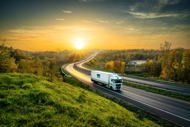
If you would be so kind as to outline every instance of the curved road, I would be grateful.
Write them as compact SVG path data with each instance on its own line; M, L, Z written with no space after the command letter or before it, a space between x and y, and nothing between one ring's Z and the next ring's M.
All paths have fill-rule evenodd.
M137 83L153 87L157 88L171 91L183 94L190 95L190 88L188 87L183 86L181 87L182 86L173 85L173 84L171 85L160 83L150 81L138 79L125 76L126 77L122 76L123 79L128 81Z
M190 87L177 85L172 84L172 85L161 83L151 81L140 79L129 77L125 76L121 76L123 79L124 80L135 83L138 83L140 85L144 85L160 89L162 89L175 92L187 95L190 95ZM90 69L83 67L83 64L92 59L97 55L97 54L98 53L94 54L89 58L85 60L81 61L77 63L77 66L85 70L89 70L90 72Z
M93 55L86 59L76 63L72 63L65 66L65 70L66 70L74 77L81 81L90 86L94 89L109 97L113 97L125 103L131 104L148 112L162 118L174 123L180 126L189 126L190 124L190 103L188 102L172 98L148 92L134 88L126 86L123 85L123 86L120 93L108 89L96 84L93 84L90 79L89 70L85 70L84 68L81 68L83 63L84 63L91 60L92 59L97 55L93 53Z

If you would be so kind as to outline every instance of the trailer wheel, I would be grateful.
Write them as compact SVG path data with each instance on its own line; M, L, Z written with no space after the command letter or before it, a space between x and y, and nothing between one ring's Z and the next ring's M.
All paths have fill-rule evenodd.
M98 84L96 83L98 82L93 80L93 83Z

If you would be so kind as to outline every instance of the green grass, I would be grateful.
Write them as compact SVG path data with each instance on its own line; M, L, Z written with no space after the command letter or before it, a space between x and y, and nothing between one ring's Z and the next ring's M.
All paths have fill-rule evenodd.
M142 85L129 82L125 81L124 80L124 84L128 86L144 90L150 92L163 95L170 97L173 97L174 98L183 100L188 101L190 102L190 96L188 95L186 95L174 92L161 89L159 89L147 86Z
M46 80L46 78L28 74L1 73L0 76L0 126L59 126L70 127L75 126L80 127L85 126L112 127L110 126L119 127L134 126L140 127L144 126L149 127L156 127L161 125L145 117L139 118L137 114L128 110L121 106L109 100L84 89L76 86L71 85L67 83L59 82L50 82Z

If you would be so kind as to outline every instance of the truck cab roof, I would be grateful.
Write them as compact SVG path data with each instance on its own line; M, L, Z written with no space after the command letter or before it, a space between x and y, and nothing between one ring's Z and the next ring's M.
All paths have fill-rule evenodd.
M112 79L122 79L118 74L110 72L106 72L97 70L92 70L93 72L98 73L103 73L109 75L111 75Z
M92 72L101 73L109 74L114 75L118 75L116 73L108 72L96 70L92 70Z
M111 79L123 79L119 76L117 75L115 75L111 77L113 78Z

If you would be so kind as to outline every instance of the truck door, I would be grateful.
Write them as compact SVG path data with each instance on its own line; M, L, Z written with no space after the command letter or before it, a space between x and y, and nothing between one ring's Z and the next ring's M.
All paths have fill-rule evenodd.
M114 79L110 78L109 88L113 89L114 81Z

